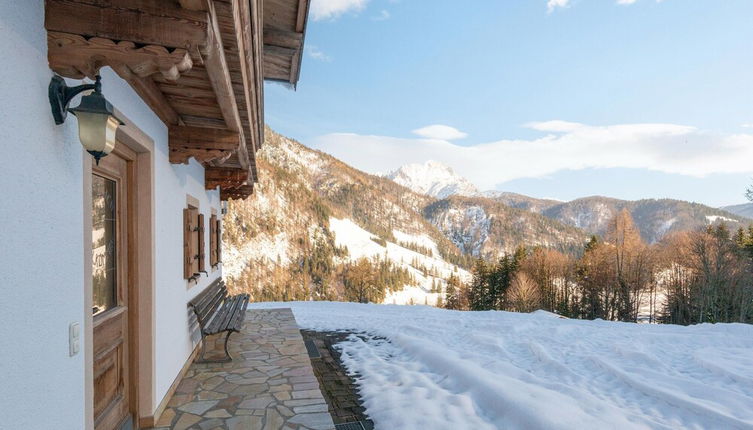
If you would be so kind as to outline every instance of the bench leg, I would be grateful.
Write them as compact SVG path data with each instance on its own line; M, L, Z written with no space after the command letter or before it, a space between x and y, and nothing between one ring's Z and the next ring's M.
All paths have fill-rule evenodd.
M230 331L228 331L228 332L225 338L224 347L226 358L227 361L232 361L232 357L230 355L228 349L228 343L230 335L234 332Z
M204 355L206 351L206 345L208 336L202 336L202 342L201 353L199 359L197 359L196 363L223 363L232 361L232 358L229 353L228 348L228 344L229 338L233 331L228 331L224 342L225 358L217 359L205 359Z

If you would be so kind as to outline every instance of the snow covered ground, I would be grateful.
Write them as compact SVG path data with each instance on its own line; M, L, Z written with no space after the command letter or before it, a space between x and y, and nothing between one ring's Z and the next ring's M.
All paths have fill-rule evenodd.
M322 302L293 302L289 303L254 303L251 308L291 307L301 328L320 330L349 330L366 333L367 342L355 337L341 344L345 366L361 375L359 383L368 413L380 429L753 429L753 326L740 324L709 324L687 327L562 319L545 312L522 314L502 312L457 312L422 306L371 305Z
M471 277L470 273L458 267L443 260L440 256L437 245L432 239L424 235L412 235L396 230L392 231L397 241L415 244L426 248L432 251L433 257L427 256L389 241L383 246L373 240L377 237L359 226L350 219L339 219L330 217L330 230L334 233L336 246L347 247L349 252L348 259L354 261L362 257L371 258L387 258L396 265L405 269L414 277L418 285L406 285L403 290L388 294L383 302L393 304L424 304L435 305L440 294L430 292L432 283L436 283L443 291L448 278L453 274L464 282L468 282ZM424 274L419 268L413 266L414 262L428 271L435 273L436 277L428 273Z

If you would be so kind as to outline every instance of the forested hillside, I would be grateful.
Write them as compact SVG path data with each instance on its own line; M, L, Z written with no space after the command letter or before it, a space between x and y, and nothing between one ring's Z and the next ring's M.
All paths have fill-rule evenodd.
M602 236L606 233L608 221L623 209L628 209L643 239L651 243L659 242L668 233L683 231L695 231L720 222L725 222L730 229L747 226L752 220L726 210L713 208L702 204L670 199L647 199L630 201L597 196L582 198L567 202L533 198L512 193L494 193L492 198L509 206L529 210L568 225L582 229L590 233Z

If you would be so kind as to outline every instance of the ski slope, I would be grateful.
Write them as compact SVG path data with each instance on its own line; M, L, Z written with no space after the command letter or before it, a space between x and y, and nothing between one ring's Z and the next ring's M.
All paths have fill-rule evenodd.
M460 312L427 307L322 302L254 303L251 308L291 307L301 328L320 330L349 330L364 334L340 344L348 371L360 374L359 385L367 412L380 429L753 429L753 326L740 324L707 324L689 327L559 319L556 315L541 311L530 314L499 312Z

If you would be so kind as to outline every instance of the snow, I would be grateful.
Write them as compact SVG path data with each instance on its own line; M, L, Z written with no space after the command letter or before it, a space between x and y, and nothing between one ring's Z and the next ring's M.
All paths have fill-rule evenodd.
M415 243L432 250L433 258L388 241L385 247L375 242L376 236L359 226L350 219L340 219L331 217L329 221L329 229L334 234L336 247L347 247L349 261L355 261L361 258L387 258L397 266L407 269L417 281L418 285L406 285L404 290L388 294L385 299L384 303L401 304L436 304L439 294L430 292L433 281L444 288L447 279L453 274L466 283L471 277L470 273L456 266L441 259L436 243L427 236L423 235L411 235L404 232L394 231L395 238L399 241ZM430 272L436 273L437 277L424 273L419 267L425 268ZM419 266L413 267L414 261Z
M235 278L239 277L245 268L250 264L258 263L265 264L273 263L282 265L286 265L290 263L289 254L289 240L286 232L281 232L274 235L262 234L258 235L253 241L248 242L239 248L232 246L226 246L223 250L225 257L223 260L223 274L227 277Z
M472 205L461 209L453 208L449 210L435 221L435 226L447 235L449 239L465 253L474 256L480 256L484 246L489 237L491 221L484 208L478 205Z
M656 240L661 239L671 228L677 221L677 217L673 217L669 219L664 221L659 227L656 232L655 237Z
M316 330L348 330L364 334L340 343L344 365L356 376L367 414L374 420L377 429L571 429L575 428L664 429L752 429L753 421L753 326L741 324L706 324L688 327L561 319L550 313L467 312L451 311L424 306L402 306L322 302L295 302L287 303L254 303L251 308L291 307L301 328Z
M465 178L459 175L450 167L446 165L435 161L430 160L422 164L408 164L385 176L401 185L406 187L419 194L424 194L441 199L454 195L474 196L479 195L478 189L469 181Z
M707 222L710 224L713 224L717 222L717 221L730 222L736 223L738 221L737 220L722 216L716 215L706 215Z

